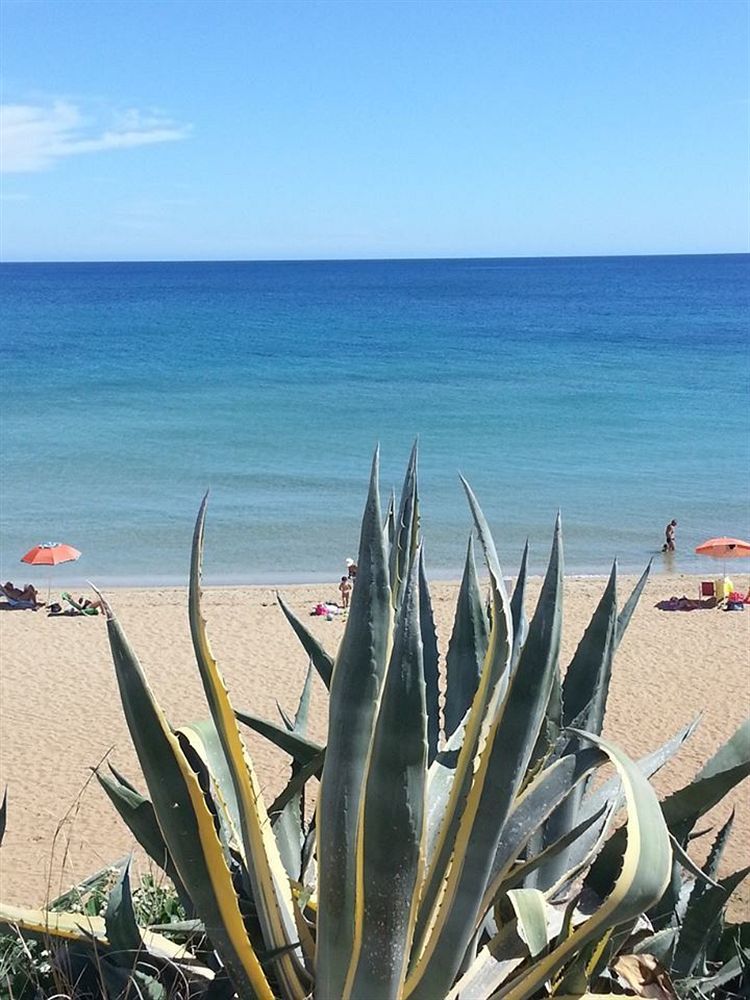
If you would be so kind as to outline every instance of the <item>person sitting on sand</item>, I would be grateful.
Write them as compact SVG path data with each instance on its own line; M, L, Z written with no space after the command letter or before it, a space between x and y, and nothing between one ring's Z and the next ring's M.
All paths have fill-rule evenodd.
M348 577L353 583L356 577L358 568L356 563L350 558L346 558L347 573Z
M342 576L339 588L341 594L342 606L343 609L348 609L352 590L352 583L350 578L346 576Z

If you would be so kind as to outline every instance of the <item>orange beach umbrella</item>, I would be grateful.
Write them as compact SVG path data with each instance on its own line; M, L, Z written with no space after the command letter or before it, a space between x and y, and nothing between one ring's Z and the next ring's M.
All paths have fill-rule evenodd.
M52 543L48 542L37 545L30 550L21 558L21 562L33 565L56 565L60 563L77 560L82 555L80 551L69 545L61 543Z
M718 537L707 540L696 547L695 553L724 560L724 575L726 575L726 560L733 558L750 558L750 542L734 538L724 537Z
M53 566L61 563L78 560L82 552L67 544L47 542L35 546L31 549L21 558L21 562L31 565L38 565ZM48 603L51 590L51 574L48 589Z

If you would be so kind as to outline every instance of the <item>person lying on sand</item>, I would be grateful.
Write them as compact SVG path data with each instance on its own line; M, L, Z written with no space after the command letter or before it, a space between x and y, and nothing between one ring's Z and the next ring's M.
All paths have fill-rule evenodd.
M71 606L64 610L60 604L56 603L50 606L48 616L67 616L69 617L87 615L98 615L100 611L104 613L104 605L102 600L98 598L93 600L80 596L76 602L68 593L63 593L63 597Z
M682 597L672 596L671 598L660 601L655 605L659 610L668 611L687 611L699 609L708 609L715 608L718 602L715 597L704 600L694 600L684 595Z
M22 589L16 587L8 580L3 586L6 595L16 600L28 601L43 606L44 602L38 601L38 592L33 585L28 584Z

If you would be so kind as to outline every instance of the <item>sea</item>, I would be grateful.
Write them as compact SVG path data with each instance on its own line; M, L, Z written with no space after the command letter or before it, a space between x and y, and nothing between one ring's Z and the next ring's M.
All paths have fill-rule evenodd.
M557 510L561 510L567 574L606 574L616 557L623 572L638 572L653 558L655 571L709 572L718 568L692 551L712 535L750 537L750 308L750 255L570 258L267 262L3 264L0 269L2 335L0 339L0 578L47 585L48 570L19 565L20 557L37 542L62 541L81 550L81 559L49 571L54 585L183 585L187 579L194 522L204 492L210 489L204 570L206 584L334 582L356 550L373 451L380 446L383 506L399 487L412 444L418 438L421 520L429 575L459 578L472 525L459 474L469 481L491 523L504 572L515 575L525 539L530 541L532 573L544 572ZM675 555L661 554L665 524L678 520Z

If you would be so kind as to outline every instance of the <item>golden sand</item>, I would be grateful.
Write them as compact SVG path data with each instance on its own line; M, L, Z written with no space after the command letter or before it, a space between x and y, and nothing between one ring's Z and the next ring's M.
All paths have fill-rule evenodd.
M89 771L106 757L140 787L144 787L122 714L102 618L48 618L43 610L0 613L0 786L8 785L8 827L0 855L0 897L7 902L34 905L133 849L133 840ZM654 608L657 601L672 595L698 595L695 577L652 577L617 655L604 732L635 757L653 749L700 713L703 717L697 732L672 763L654 779L662 795L687 781L750 712L750 613L726 613L717 609L667 613ZM277 605L274 590L266 587L208 588L204 599L210 637L236 707L278 721L276 702L293 713L304 680L307 658ZM184 589L116 590L108 595L173 726L207 716L190 642ZM601 579L567 579L562 663L568 662L605 584ZM284 587L284 598L333 654L343 633L343 620L307 617L315 601L337 598L336 585ZM717 825L736 807L734 834L723 864L726 871L747 863L750 852L750 792L747 781L709 817ZM287 758L253 733L247 739L263 785L272 796L288 777ZM431 589L442 652L449 637L458 585L436 582ZM322 684L316 676L309 736L325 742L327 698ZM735 915L749 912L747 887L731 907ZM529 587L530 608L538 593L539 580ZM624 580L621 601L635 580Z

